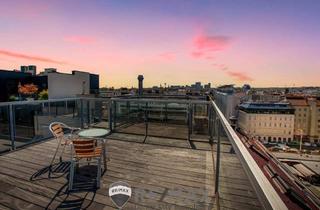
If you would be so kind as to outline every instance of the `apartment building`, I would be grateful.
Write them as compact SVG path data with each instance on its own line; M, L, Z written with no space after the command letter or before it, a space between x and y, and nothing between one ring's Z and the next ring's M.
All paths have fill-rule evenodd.
M315 97L295 96L287 96L287 100L292 106L295 110L295 118L294 135L296 139L300 139L301 134L303 137L303 141L311 142L312 143L316 143L320 142L320 99Z
M250 137L255 137L262 141L275 142L292 142L294 135L294 109L287 103L265 103L247 102L239 105L238 128L239 128Z

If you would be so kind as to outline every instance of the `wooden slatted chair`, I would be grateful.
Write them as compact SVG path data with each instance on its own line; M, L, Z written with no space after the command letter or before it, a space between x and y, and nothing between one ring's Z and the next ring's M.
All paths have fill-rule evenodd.
M103 151L101 146L97 146L97 141L94 139L74 139L72 142L73 147L72 152L69 180L69 190L73 190L73 186L75 166L79 164L81 160L85 159L85 163L97 163L97 174L96 183L97 181L96 187L98 188L100 187L101 169L101 163L103 152L101 151Z
M61 163L62 161L62 156L65 150L65 147L68 145L72 144L72 142L71 138L74 133L74 131L79 130L79 128L76 128L70 127L63 123L59 122L53 122L49 125L49 129L50 131L57 141L57 147L53 157L50 163L49 170L49 174L50 176L52 166L58 153L61 146L63 146L63 148L60 154L59 159ZM69 136L65 135L64 130L67 129L71 132L67 135Z

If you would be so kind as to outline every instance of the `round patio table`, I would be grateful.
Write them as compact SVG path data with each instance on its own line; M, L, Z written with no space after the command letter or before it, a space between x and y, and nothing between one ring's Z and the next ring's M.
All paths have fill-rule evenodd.
M89 138L102 138L108 135L109 133L110 135L110 130L106 129L96 128L91 128L89 129L85 129L80 131L78 134L80 137Z
M78 136L84 138L91 138L99 140L101 140L103 144L102 151L103 151L103 155L104 171L106 171L106 136L110 134L110 130L109 129L95 128L89 128L91 129L87 129L81 130L78 134Z

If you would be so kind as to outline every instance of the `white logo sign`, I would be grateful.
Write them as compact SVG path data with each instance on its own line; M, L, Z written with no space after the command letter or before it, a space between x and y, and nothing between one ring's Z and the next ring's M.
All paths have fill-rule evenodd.
M119 182L112 183L109 188L109 194L110 198L115 205L119 208L123 208L130 198L132 193L132 191L130 185L124 182L119 181Z

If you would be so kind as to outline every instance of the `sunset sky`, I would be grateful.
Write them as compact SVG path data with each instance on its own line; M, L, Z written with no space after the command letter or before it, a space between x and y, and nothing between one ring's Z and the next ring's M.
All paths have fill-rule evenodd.
M156 0L54 0L50 1L40 0L0 0L0 69L19 69L21 65L37 65L38 71L48 67L54 67L63 72L71 72L71 70L82 70L100 74L100 86L128 87L137 86L137 74L144 74L144 86L163 85L189 84L199 81L205 83L210 82L215 86L223 84L231 84L241 85L248 83L255 87L270 86L320 86L320 0Z

